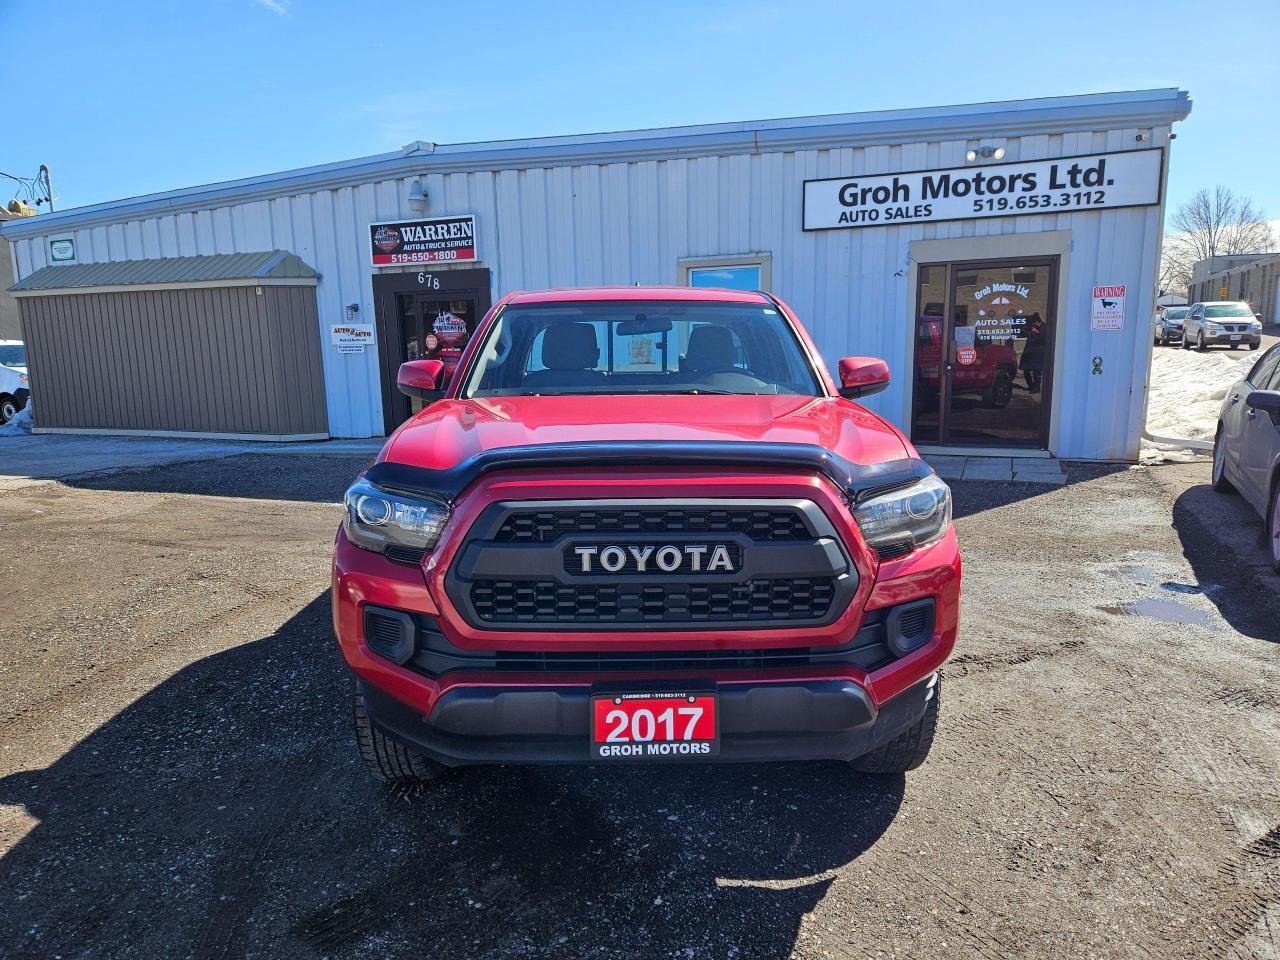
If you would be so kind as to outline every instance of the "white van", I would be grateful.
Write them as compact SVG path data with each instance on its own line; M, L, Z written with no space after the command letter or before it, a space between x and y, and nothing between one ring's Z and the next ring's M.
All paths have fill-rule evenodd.
M0 340L0 425L5 424L25 406L29 395L29 385L24 342L15 340Z

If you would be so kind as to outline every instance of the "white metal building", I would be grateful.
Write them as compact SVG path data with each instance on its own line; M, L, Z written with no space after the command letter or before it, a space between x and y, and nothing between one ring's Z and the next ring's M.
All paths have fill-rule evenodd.
M918 444L1049 451L1064 458L1135 460L1144 413L1171 125L1191 110L1185 91L1157 90L449 146L417 142L395 153L96 205L4 224L21 303L40 298L42 317L91 317L116 288L85 290L34 275L76 264L277 251L291 253L313 269L328 433L340 437L380 436L407 414L393 388L396 366L410 357L455 354L489 304L512 290L565 286L691 283L765 288L785 300L809 327L832 368L842 355L879 355L889 360L895 383L867 404L911 433ZM37 426L47 429L102 430L91 411L57 424L41 423L40 356L31 356Z

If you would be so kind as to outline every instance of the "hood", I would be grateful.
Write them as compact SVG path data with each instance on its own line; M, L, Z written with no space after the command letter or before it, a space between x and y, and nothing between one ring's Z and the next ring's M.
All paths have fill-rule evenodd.
M805 444L832 451L853 464L872 465L915 455L899 431L854 403L832 397L762 396L673 396L533 396L438 401L408 421L392 435L379 460L444 471L488 450L547 444L574 444L615 441L750 442Z

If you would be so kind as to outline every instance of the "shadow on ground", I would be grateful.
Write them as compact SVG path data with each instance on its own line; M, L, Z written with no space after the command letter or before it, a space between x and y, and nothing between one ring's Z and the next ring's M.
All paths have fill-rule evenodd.
M1181 542L1183 552L1194 572L1198 585L1218 609L1224 619L1238 632L1257 639L1280 642L1280 579L1271 569L1262 518L1241 496L1217 493L1207 484L1199 484L1183 491L1174 502L1172 522Z
M905 779L857 776L842 765L594 768L487 768L462 771L424 792L394 794L374 782L356 762L348 723L348 677L330 638L328 595L318 597L273 634L194 663L144 695L47 768L14 774L0 781L0 802L26 810L31 829L0 862L0 941L7 957L555 956L735 956L755 959L790 956L802 917L823 899L834 871L866 851L892 823L903 798Z
M324 502L337 502L355 477L372 462L369 456L308 456L257 453L114 472L96 476L61 481L67 486L88 490L191 494L224 497Z

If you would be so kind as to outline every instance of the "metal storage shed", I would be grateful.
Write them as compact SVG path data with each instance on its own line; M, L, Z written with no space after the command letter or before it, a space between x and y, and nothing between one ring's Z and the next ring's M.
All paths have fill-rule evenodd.
M27 347L38 431L198 436L212 438L278 440L322 439L328 436L316 295L317 272L290 252L275 251L49 266L36 271L11 288L18 300Z

